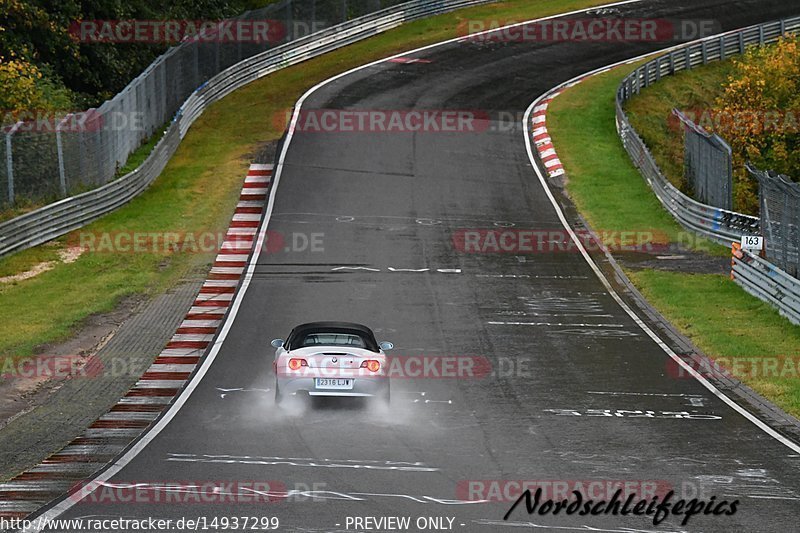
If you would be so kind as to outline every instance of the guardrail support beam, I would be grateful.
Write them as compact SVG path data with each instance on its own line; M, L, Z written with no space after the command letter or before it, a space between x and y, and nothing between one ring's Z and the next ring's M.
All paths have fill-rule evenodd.
M15 202L14 172L13 157L13 152L12 137L16 131L23 123L18 121L7 133L5 138L6 148L6 159L7 181L7 196L9 205L13 206Z

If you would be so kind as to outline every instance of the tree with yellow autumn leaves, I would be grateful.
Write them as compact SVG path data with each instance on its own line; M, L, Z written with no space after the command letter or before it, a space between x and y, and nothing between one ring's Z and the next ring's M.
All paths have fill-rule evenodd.
M796 37L787 37L770 46L752 47L741 57L733 59L733 71L724 85L722 94L717 98L714 110L714 120L707 126L726 140L731 146L733 153L734 185L734 206L737 210L754 214L758 212L758 186L756 181L750 177L744 167L745 161L750 161L758 168L772 170L789 176L796 180L800 178L800 43Z

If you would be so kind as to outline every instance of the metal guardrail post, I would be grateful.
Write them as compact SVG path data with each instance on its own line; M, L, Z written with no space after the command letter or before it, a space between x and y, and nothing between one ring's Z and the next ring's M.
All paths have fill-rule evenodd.
M194 85L199 85L201 79L200 70L200 61L199 56L200 46L193 46L193 58L194 80Z
M61 134L62 130L62 126L74 115L68 114L60 121L56 127L56 139L59 175L59 180L60 190L63 198L67 196L67 190L65 169L62 136Z
M13 152L12 137L16 131L24 122L18 121L9 130L6 134L5 142L6 144L6 157L7 179L7 196L9 205L13 206L15 202L14 177L13 158Z
M295 39L294 30L293 15L292 6L292 2L293 1L289 0L286 5L286 17L287 31L290 39ZM343 15L342 21L346 20L346 12Z
M5 138L6 148L7 185L7 198L9 205L13 206L15 200L14 196L13 175L13 157L11 152L12 148L11 138L11 134L7 133Z

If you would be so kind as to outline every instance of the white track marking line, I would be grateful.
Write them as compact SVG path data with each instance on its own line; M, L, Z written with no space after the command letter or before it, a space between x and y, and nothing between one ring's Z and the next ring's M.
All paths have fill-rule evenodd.
M505 325L528 326L569 327L598 327L621 328L625 326L621 324L606 324L598 323L594 324L588 323L562 323L540 322L516 322L494 321L490 321L486 324L493 325Z
M685 397L702 398L702 396L694 394L672 393L656 393L634 392L625 392L603 391L585 391L589 394L603 395L622 396L647 396L670 397Z
M152 428L143 434L127 452L92 479L99 481L107 481L132 461L169 423L180 410L197 387L214 361L234 322L253 276L258 257L262 248L268 224L273 212L276 194L284 164L284 160L294 134L301 107L305 100L318 89L342 77L404 55L418 52L460 41L462 36L447 40L404 52L354 68L322 81L302 95L295 106L286 139L281 151L278 162L272 173L273 178L267 207L254 251L248 264L247 272L242 281L242 285L235 298L217 339L195 374L170 407ZM596 9L641 2L643 0L625 0L620 2L616 2L525 21L480 32L473 35L487 34L539 21L559 18ZM43 519L51 520L65 512L78 503L80 499L65 498L39 516ZM36 533L41 529L34 527L24 529L24 533Z
M607 291L618 304L655 343L671 358L702 384L706 388L731 408L751 422L771 437L795 452L800 453L800 446L782 435L739 405L723 393L682 359L654 332L642 321L639 317L620 297L586 250L566 219L561 208L555 199L540 169L535 160L531 141L530 120L531 113L545 95L542 95L531 104L526 111L523 118L524 123L523 132L525 136L525 143L530 163L534 170L541 184L561 223L577 246L583 257ZM567 86L588 77L608 70L619 65L631 63L653 54L652 53L615 63L576 77L562 85Z

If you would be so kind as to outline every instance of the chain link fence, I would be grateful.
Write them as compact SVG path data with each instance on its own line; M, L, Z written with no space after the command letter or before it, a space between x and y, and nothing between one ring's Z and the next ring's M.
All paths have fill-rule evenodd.
M684 126L684 176L692 191L694 199L706 204L731 211L733 207L732 182L732 149L719 135L709 133L703 128L695 123L677 109L673 109L672 113L679 119Z
M22 204L38 204L50 202L96 188L112 181L133 152L161 129L165 128L187 98L213 76L242 60L312 33L384 8L400 4L402 0L285 0L251 11L224 23L229 25L247 21L266 21L269 27L267 39L224 39L222 25L200 34L201 38L184 42L167 50L121 92L95 109L37 120L5 124L0 139L0 209Z
M800 271L800 205L800 184L792 182L788 177L768 171L762 171L748 164L747 171L759 181L760 224L765 242L765 251L767 259L795 278L799 277Z

